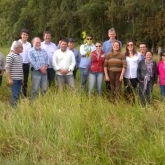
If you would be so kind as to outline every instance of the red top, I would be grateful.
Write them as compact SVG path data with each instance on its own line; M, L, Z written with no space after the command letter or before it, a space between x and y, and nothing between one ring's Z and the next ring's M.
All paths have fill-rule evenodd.
M101 50L100 54L97 54L96 50L92 52L91 55L91 63L90 70L93 72L102 72L104 71L103 67L104 68L103 66L104 62L104 52L102 51Z
M161 85L165 85L165 65L163 61L159 61L158 65L158 69L159 81L160 86Z

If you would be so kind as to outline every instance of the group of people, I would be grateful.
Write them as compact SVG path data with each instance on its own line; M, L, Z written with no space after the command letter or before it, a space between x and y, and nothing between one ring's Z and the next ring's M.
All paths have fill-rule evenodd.
M13 42L10 53L6 56L6 65L3 56L0 52L0 86L1 84L4 71L6 70L8 81L11 86L12 96L11 106L15 107L21 91L21 85L22 87L22 91L25 97L27 97L27 93L29 70L31 70L31 78L32 82L31 99L34 100L37 95L39 87L43 96L46 92L47 88L47 82L50 87L53 86L56 78L60 90L63 90L64 85L68 84L71 90L75 90L76 71L79 69L80 73L81 90L83 91L86 87L88 79L88 91L90 96L93 92L95 84L96 84L98 95L102 95L102 85L104 78L106 83L106 90L110 93L112 102L117 101L121 94L122 80L124 83L124 94L127 99L134 98L138 90L138 92L141 103L143 107L150 103L151 94L153 87L157 82L157 75L159 75L159 80L162 97L165 101L165 51L161 53L158 65L156 63L153 59L153 55L151 51L148 51L145 43L139 44L140 51L137 53L134 41L128 41L126 45L126 50L124 54L122 51L122 42L116 39L116 33L114 28L110 28L108 32L109 39L103 43L99 42L93 43L93 35L87 34L86 38L86 43L81 45L79 52L75 47L75 42L73 38L69 38L69 40L60 40L57 47L55 43L51 42L51 34L49 31L45 31L43 35L43 43L39 37L34 37L32 41L32 45L28 42L29 32L27 29L22 29L21 34L20 33L21 39Z

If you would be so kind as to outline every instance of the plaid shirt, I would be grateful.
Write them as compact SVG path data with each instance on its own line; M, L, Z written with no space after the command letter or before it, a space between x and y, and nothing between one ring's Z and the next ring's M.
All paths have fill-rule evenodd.
M30 63L31 67L32 67L36 70L37 70L44 66L48 64L48 57L47 52L43 49L39 48L41 49L38 50L33 47L33 48L30 49L28 53L28 59Z

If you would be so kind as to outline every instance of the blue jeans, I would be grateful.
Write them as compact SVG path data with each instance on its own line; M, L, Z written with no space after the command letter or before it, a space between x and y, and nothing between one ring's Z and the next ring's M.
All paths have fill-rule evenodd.
M104 75L103 72L90 72L89 75L89 93L90 95L96 83L98 94L101 95L102 91L102 83Z
M46 93L47 85L47 74L43 74L39 71L34 70L34 72L33 70L31 74L32 78L32 92L31 96L33 101L36 97L38 93L38 89L40 86L41 94L42 95L44 95Z
M161 93L164 98L165 96L165 85L160 85Z
M85 68L79 68L80 70L80 77L81 89L85 89L87 81L87 77L89 76L85 73Z
M11 87L12 95L11 106L14 107L15 107L19 98L19 97L21 90L22 80L13 80L13 84L14 83Z

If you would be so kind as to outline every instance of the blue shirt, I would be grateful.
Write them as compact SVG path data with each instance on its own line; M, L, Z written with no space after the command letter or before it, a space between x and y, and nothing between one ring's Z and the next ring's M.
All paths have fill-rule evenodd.
M141 60L145 60L145 56L141 54Z
M111 53L113 43L109 40L108 40L104 42L103 45L103 50L106 56L110 51ZM122 48L122 44L119 40L120 44L121 50ZM116 41L118 41L117 39Z
M74 54L75 55L76 65L78 68L80 61L80 55L78 50L76 49L72 49L74 50L71 50ZM70 50L70 49L69 48L69 50Z
M47 52L43 49L39 48L41 49L35 49L34 47L30 49L28 53L28 59L30 63L31 67L32 67L36 70L37 70L46 65L48 65L48 57Z

